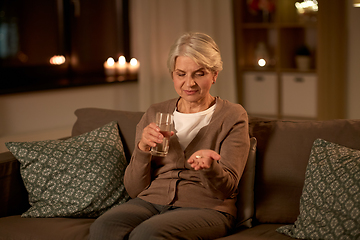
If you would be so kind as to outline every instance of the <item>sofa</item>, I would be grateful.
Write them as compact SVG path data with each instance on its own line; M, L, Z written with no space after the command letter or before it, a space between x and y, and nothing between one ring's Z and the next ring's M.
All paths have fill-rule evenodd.
M309 172L320 169L315 167L308 167L310 161L321 157L324 162L324 153L319 154L319 149L327 149L320 144L332 144L343 153L343 148L351 150L350 155L354 160L348 168L354 176L360 176L360 162L358 152L360 148L360 120L346 120L342 119L325 121L307 120L283 120L259 118L249 116L249 132L251 139L251 146L247 164L239 184L237 205L238 211L236 225L223 240L240 239L275 239L282 240L298 237L308 231L304 225L300 226L302 221L310 213L316 212L315 221L323 210L318 210L311 209L307 211L308 205L304 205L313 191L318 196L329 191L313 189L308 193L309 178L320 175ZM27 239L46 240L75 240L87 239L89 232L89 227L97 216L78 215L74 217L21 217L30 208L29 199L34 197L29 195L28 190L25 186L20 163L11 152L0 153L0 240L23 240ZM77 119L73 127L71 137L56 141L64 141L81 136L111 122L116 121L124 155L128 161L134 148L135 128L143 113L95 108L85 108L76 110L75 114ZM357 187L360 181L355 181L354 185L350 185L354 202L350 207L349 213L355 218L355 225L347 228L355 237L346 239L360 239L360 235L356 231L359 227L359 217L357 213L359 205L360 191ZM318 229L324 232L337 228L338 237L346 232L341 222L332 222L332 227L324 229L321 225L308 225L313 228L310 232L310 236L316 238ZM333 206L325 200L317 206L329 208ZM339 192L344 192L339 188L334 190L331 200ZM321 141L315 149L314 145L320 138ZM350 181L339 180L335 178L330 185L338 181ZM327 224L324 219L321 224Z

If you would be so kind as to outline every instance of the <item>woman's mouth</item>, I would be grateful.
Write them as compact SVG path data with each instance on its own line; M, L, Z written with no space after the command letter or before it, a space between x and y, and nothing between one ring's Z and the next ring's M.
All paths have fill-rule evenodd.
M197 91L197 90L183 90L185 94L189 95L193 95L198 92Z

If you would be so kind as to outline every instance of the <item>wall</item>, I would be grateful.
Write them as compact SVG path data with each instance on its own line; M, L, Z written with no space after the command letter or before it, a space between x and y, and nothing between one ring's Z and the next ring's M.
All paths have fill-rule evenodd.
M215 40L219 47L224 65L224 69L219 74L216 84L212 85L210 93L235 103L237 99L237 93L235 77L235 66L234 37L232 11L232 0L200 0L192 1L176 0L172 1L164 0L145 1L141 0L132 0L130 4L131 14L130 22L131 24L132 54L140 60L141 64L139 84L139 98L140 108L145 111L151 103L160 102L178 96L174 89L172 81L166 65L169 50L174 41L185 32L202 32L208 34Z
M0 153L7 150L4 144L7 141L30 141L50 139L55 139L63 137L70 136L72 126L76 119L74 112L77 108L92 107L125 110L138 110L137 82L125 82L120 84L113 84L105 86L96 86L34 92L6 95L0 96Z
M359 95L360 87L360 33L359 29L360 17L360 8L355 8L352 6L353 0L348 0L348 55L348 61L347 92L347 118L352 119L360 119L360 109L359 105L360 101L360 93Z

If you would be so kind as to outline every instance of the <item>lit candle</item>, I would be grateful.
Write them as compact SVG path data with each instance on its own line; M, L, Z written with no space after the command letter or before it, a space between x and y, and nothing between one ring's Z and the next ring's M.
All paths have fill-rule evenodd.
M104 66L105 74L108 76L114 76L115 74L115 63L113 58L111 57L110 56L104 64Z
M266 60L262 58L258 60L258 64L260 67L264 67L266 64Z
M268 62L269 56L267 49L264 42L259 42L255 50L255 56L256 66L259 67L266 67L268 66Z
M51 57L50 62L50 64L55 65L60 65L64 63L65 63L65 57L61 55L53 55L55 56Z
M140 64L139 61L138 61L134 58L133 57L130 61L129 68L129 73L132 74L137 74L137 73L139 69Z
M124 56L120 56L118 60L118 63L116 65L116 70L118 75L125 75L127 70L127 66L126 59Z

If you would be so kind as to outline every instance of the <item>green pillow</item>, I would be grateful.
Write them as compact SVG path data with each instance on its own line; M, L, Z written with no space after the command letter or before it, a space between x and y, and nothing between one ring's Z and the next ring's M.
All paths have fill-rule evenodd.
M117 122L112 122L93 131L65 140L52 140L28 142L7 142L6 146L19 161L21 175L29 195L29 202L31 206L26 212L22 214L22 217L98 217L107 210L116 205L123 203L129 199L129 197L123 185L123 179L124 173L127 163L123 150L123 146L120 139Z
M305 176L305 181L302 194L300 201L300 213L294 225L288 225L278 228L277 231L294 238L307 239L360 239L360 151L352 149L320 139L316 139L313 144Z

